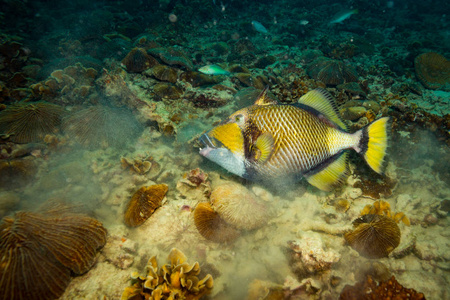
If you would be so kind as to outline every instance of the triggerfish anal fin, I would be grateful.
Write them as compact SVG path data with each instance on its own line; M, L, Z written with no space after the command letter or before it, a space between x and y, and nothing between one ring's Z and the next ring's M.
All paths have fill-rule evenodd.
M310 107L314 109L323 115L327 119L331 121L343 130L347 130L347 126L342 120L339 116L339 112L335 101L333 96L327 91L324 89L318 88L309 92L301 97L298 101L299 104L305 105Z
M334 158L331 158L327 166L317 171L313 170L310 172L304 175L307 181L312 185L320 189L325 191L329 191L340 184L348 175L348 152L343 152Z
M278 101L269 97L268 94L269 88L267 85L262 92L260 94L257 99L254 103L254 105L258 105L262 106L267 105L274 105L278 104Z
M255 160L259 163L263 163L268 160L273 152L274 146L274 139L271 133L266 132L259 136L252 147L252 154Z

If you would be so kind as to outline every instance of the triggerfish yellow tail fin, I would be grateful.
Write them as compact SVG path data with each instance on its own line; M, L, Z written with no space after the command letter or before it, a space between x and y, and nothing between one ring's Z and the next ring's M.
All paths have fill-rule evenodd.
M370 167L376 172L380 174L383 172L384 162L388 145L389 131L389 126L390 124L388 116L377 120L370 124L366 127L362 129L361 128L362 134L359 145L359 149L356 149L364 158Z

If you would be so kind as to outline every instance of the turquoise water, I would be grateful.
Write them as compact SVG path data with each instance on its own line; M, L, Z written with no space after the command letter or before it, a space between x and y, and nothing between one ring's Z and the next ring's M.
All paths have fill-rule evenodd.
M144 299L160 288L166 300L172 291L190 299L348 299L348 287L371 278L382 287L393 276L403 286L424 294L427 299L449 299L450 55L448 28L450 11L447 1L5 1L0 8L0 299ZM233 165L228 170L198 153L203 146L200 135L223 123L234 111L251 106L267 86L267 97L280 105L297 105L302 96L316 89L326 89L336 103L336 111L308 103L307 111L334 128L342 122L353 134L371 122L386 116L391 119L387 130L389 139L381 176L369 168L363 158L354 151L348 151L348 174L340 185L325 192L304 180L294 180L283 173L280 178L250 181L238 176L241 165ZM265 132L247 130L243 138L252 146L246 150L246 159L257 158L264 146L254 141ZM349 235L362 219L373 232L361 245L353 244ZM167 193L136 194L143 187L167 185ZM295 174L295 179L313 174L329 165L324 160L309 174L310 169ZM238 140L240 129L229 140L214 140L214 146L231 148L227 142ZM160 274L156 283L145 283L150 273L148 263ZM183 252L191 272L180 273ZM377 227L366 220L381 218L385 223ZM278 132L293 132L288 120ZM201 281L197 291L184 282ZM162 266L168 264L172 277L163 275ZM136 228L126 218L142 219ZM290 116L277 117L281 123Z

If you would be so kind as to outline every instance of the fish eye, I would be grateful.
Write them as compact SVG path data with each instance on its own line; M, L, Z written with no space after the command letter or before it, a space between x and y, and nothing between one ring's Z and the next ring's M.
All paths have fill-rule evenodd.
M236 122L241 122L243 120L243 116L241 114L236 116L234 117L236 118L234 118Z

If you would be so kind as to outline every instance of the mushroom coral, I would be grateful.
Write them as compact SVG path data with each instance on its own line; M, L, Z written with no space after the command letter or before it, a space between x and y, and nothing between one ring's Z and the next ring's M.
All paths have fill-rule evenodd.
M355 220L353 224L355 228L354 231L346 233L344 236L349 245L356 250L362 255L368 258L378 258L387 257L391 251L395 249L400 243L401 232L396 222L387 216L375 214L366 214Z
M182 252L173 247L168 257L169 263L159 267L155 256L151 257L146 267L147 274L143 276L139 276L136 272L132 274L133 285L125 288L121 298L123 300L158 299L186 299L193 300L200 299L205 295L209 294L213 287L213 278L209 273L202 279L198 279L201 271L198 261L191 265L186 262L187 258Z
M322 82L327 85L332 85L334 86L349 82L354 82L358 80L358 75L356 71L352 66L345 64L341 61L329 59L324 57L320 57L307 66L307 74L311 77Z
M0 224L0 299L55 299L61 296L69 283L71 273L80 274L87 272L95 262L97 250L105 245L106 239L106 230L99 221L85 215L77 213L71 213L67 207L59 205L37 212L18 212L13 216L5 217Z
M159 184L146 187L147 186L142 187L133 195L128 204L125 214L124 220L126 225L132 227L136 227L140 225L146 221L153 213L156 209L160 207L163 200L168 190L168 186L165 184Z
M0 113L0 134L8 137L12 142L19 143L26 143L42 141L47 134L53 134L58 132L62 117L64 113L64 109L57 105L44 102L38 102L34 103L20 103L9 106Z

